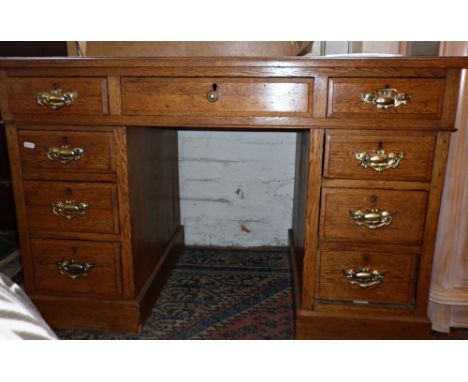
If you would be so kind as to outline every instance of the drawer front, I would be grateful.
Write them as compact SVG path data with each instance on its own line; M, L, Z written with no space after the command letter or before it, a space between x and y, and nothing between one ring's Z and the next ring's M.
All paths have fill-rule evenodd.
M319 285L317 299L340 301L354 301L358 303L376 303L409 305L413 303L415 280L415 272L417 261L417 255L396 254L362 253L356 252L320 252L320 266Z
M411 78L331 78L329 82L328 117L386 118L395 117L439 119L442 113L443 98L445 89L445 80L438 78L431 79ZM380 108L371 103L363 101L362 95L369 95L368 102L372 101L376 104L385 105L396 96L396 107ZM403 93L411 98L403 105L404 98ZM399 95L393 94L387 89L395 89ZM385 90L383 93L378 91Z
M255 78L243 79L219 78L208 79L160 78L122 78L122 106L123 114L130 115L183 115L240 116L312 116L312 97L313 81L309 79L259 79ZM213 98L208 100L210 93Z
M57 170L57 177L59 178L61 172L73 173L78 172L107 173L111 173L115 172L116 165L115 160L115 146L112 132L81 132L53 131L19 130L18 134L22 167L24 171L33 170Z
M24 181L24 187L26 208L29 226L31 231L87 232L95 233L119 233L117 192L116 185L108 183L73 183Z
M32 114L41 115L90 115L88 114L99 115L108 114L107 80L103 78L85 77L81 78L59 77L42 77L38 78L20 77L9 77L7 81L8 103L8 109L11 114L22 115L28 115ZM39 104L38 97L42 103L43 104Z
M339 178L381 180L431 181L435 141L435 136L431 134L420 134L404 136L400 136L387 132L367 134L351 134L345 131L338 131L326 133L324 177L329 178Z
M424 230L427 200L427 191L400 191L356 189L323 188L322 193L320 224L320 239L327 241L347 241L360 242L417 245L421 244Z
M75 294L90 297L97 296L116 297L121 294L120 249L119 244L63 240L49 240L37 239L31 241L32 255L33 255L35 284L37 292L64 295L71 295Z

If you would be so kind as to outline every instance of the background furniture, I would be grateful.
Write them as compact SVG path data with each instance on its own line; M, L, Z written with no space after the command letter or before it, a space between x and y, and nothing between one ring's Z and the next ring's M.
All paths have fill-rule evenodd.
M297 131L297 146L294 211L290 239L295 282L298 338L427 338L430 324L426 316L432 260L450 133L454 125L460 69L468 64L466 59L301 59L184 58L172 59L0 60L2 109L7 125L8 146L12 167L26 285L29 294L52 326L136 331L145 319L183 242L178 204L177 129L249 129Z

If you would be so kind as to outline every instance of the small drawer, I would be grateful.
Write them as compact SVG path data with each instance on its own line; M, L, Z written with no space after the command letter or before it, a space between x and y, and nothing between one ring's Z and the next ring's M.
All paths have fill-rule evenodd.
M415 134L404 136L387 132L373 132L369 134L351 134L347 131L331 131L326 134L324 172L324 177L329 178L336 178L382 180L425 181L431 181L435 141L435 136L431 134Z
M57 170L57 178L63 172L73 173L80 172L103 173L114 173L116 168L115 151L115 146L112 132L45 131L29 130L19 130L18 134L20 149L21 162L23 171L52 170Z
M29 115L33 114L38 115L99 115L108 114L107 78L85 77L74 78L70 77L8 77L7 81L8 103L8 111L14 115Z
M88 297L98 296L117 297L121 294L120 245L116 243L91 242L81 241L36 239L31 241L32 254L34 266L35 286L38 293L48 293L62 295L82 295Z
M119 233L117 190L116 185L109 183L73 183L29 181L24 181L24 188L27 217L31 232L42 231L78 232L99 233Z
M412 245L420 245L422 241L425 223L427 199L427 191L405 191L357 189L323 188L322 193L319 236L322 241L355 241L380 244L382 243Z
M195 115L228 116L312 116L312 101L313 79L285 79L245 78L241 79L227 78L198 79L194 78L134 78L128 77L122 79L122 106L123 114L130 115Z
M417 255L347 252L320 252L320 265L319 286L317 294L317 298L322 300L349 301L361 304L374 303L405 305L413 304Z
M430 79L424 78L330 78L329 83L329 93L327 113L328 117L381 118L396 117L437 119L441 118L444 93L445 89L445 79L437 78Z

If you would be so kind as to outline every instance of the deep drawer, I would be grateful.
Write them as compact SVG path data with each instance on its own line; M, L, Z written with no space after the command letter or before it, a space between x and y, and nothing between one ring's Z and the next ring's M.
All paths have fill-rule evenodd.
M427 191L402 191L355 189L323 188L322 193L320 224L319 236L321 240L330 241L343 241L364 242L380 244L381 243L415 245L421 244L424 230L427 200Z
M90 232L101 233L119 233L117 189L115 184L107 183L79 183L24 181L24 187L27 215L30 231Z
M317 294L317 299L340 301L353 301L357 303L376 303L409 305L413 303L417 255L347 252L320 252L320 265L319 286Z
M98 296L115 297L121 294L120 247L118 243L105 243L63 240L49 240L37 239L31 241L31 245L34 265L35 286L38 293L46 293L62 295L78 294L88 297Z
M112 132L45 131L29 130L19 130L18 134L20 149L21 162L23 171L52 170L56 170L58 179L62 172L72 173L77 172L108 173L114 173L116 166L115 151L115 144Z
M445 84L445 79L437 78L430 79L424 78L330 78L329 83L329 89L327 113L328 117L381 118L418 118L437 119L441 117ZM388 89L395 89L395 94ZM406 95L411 98L405 101ZM368 102L362 99L366 98Z
M8 77L7 81L8 103L8 110L11 114L24 115L36 114L37 115L102 115L108 113L107 78L83 77Z
M202 79L190 78L134 78L128 77L122 79L122 106L123 114L130 115L184 115L237 116L312 116L312 103L313 79L277 79L255 78L236 79L230 78L206 78Z
M369 134L352 134L346 131L330 131L326 134L324 176L328 178L337 178L383 180L430 181L432 173L435 139L435 135L426 133L403 136L394 133L382 132L373 132Z

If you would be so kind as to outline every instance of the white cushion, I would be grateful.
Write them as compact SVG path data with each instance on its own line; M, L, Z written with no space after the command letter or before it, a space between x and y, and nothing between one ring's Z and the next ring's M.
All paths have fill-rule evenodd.
M43 319L38 311L26 294L20 287L4 274L0 273L0 339L57 339L56 335Z

